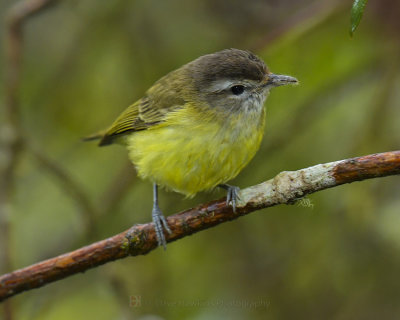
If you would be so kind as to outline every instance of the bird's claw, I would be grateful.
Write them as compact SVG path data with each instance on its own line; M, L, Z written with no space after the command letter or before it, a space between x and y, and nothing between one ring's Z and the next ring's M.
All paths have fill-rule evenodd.
M166 219L158 206L154 206L152 212L152 219L154 223L155 230L157 241L159 246L163 246L164 250L166 250L166 241L164 233L164 229L165 230L170 234L172 233L171 229L169 227Z
M234 213L236 213L236 209L237 201L240 200L239 194L240 190L240 188L236 186L226 185L228 184L224 184L219 186L227 190L226 204L229 205L231 205Z

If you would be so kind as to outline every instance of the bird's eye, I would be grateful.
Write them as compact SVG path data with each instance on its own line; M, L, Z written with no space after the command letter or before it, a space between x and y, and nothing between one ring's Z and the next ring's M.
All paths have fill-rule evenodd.
M240 95L244 92L244 88L245 89L243 85L234 85L236 86L232 86L231 89L232 93L235 95Z

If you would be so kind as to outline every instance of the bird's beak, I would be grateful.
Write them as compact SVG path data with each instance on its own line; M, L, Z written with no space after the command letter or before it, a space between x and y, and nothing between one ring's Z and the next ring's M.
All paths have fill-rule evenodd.
M289 84L298 84L298 80L295 78L290 76L284 75L279 75L271 73L268 75L267 81L265 85L268 86L276 87Z

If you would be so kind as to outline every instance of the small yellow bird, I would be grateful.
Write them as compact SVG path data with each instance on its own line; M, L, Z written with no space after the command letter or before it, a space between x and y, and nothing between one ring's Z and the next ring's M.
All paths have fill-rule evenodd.
M227 201L235 211L239 188L224 184L238 175L254 156L259 148L263 136L265 123L265 111L263 106L270 89L282 85L299 83L294 77L272 74L262 60L251 52L234 49L228 49L202 56L163 77L154 84L142 98L127 108L106 131L86 138L86 140L100 139L100 146L118 143L125 145L140 177L153 181L153 205L152 216L159 245L166 246L164 231L171 232L158 204L158 185L162 186L190 197L200 191L209 190L218 186L227 189Z

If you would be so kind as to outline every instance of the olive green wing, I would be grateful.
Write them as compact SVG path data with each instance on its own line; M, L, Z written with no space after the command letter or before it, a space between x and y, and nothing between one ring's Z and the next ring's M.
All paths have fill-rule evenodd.
M127 108L114 122L106 131L102 136L99 145L100 146L108 145L113 143L115 139L122 136L136 131L145 130L164 121L168 113L182 107L185 103L185 101L175 96L163 95L154 95L158 98L152 98L152 94L146 96Z

